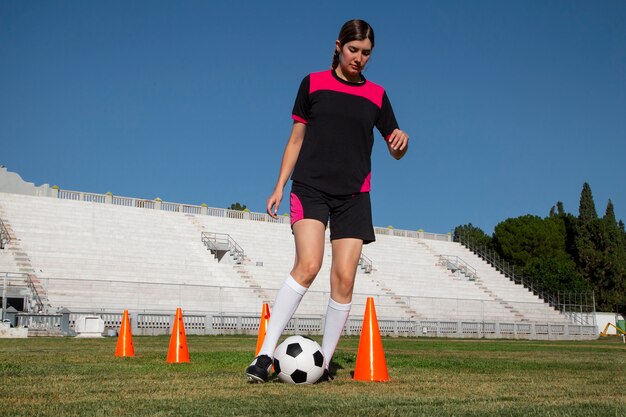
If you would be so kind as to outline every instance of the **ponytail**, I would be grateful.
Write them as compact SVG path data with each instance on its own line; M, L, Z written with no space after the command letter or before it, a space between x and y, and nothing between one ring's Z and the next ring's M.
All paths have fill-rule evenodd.
M339 52L335 50L332 61L331 68L333 70L335 70L339 64Z

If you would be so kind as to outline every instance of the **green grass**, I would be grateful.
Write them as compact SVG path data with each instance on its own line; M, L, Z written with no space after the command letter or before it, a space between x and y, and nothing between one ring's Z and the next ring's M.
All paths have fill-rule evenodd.
M351 379L358 343L358 337L343 337L334 361L339 368L334 382L309 386L293 386L277 382L265 384L248 384L242 372L252 359L256 338L239 336L187 337L192 363L168 365L165 361L169 337L134 337L136 358L115 358L116 339L33 338L29 339L0 339L0 416L242 416L246 415L401 416L413 415L436 416L626 416L626 345L616 338L579 342L383 338L390 382L384 383L355 382Z

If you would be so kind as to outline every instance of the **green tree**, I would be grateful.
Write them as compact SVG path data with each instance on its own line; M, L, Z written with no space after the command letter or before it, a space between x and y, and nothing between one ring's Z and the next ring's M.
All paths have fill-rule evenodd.
M585 182L581 195L580 208L575 246L575 257L580 274L595 291L598 308L607 311L613 311L616 304L626 302L626 243L623 232L616 221L612 202L609 199L604 217L599 219L592 204L591 191L589 185Z
M238 202L231 204L229 208L227 209L239 211L243 211L247 209L246 205L242 205Z
M613 202L609 199L607 205L600 229L602 238L601 244L602 256L601 262L602 266L602 272L605 274L603 282L605 285L599 289L602 293L602 297L604 302L612 307L618 304L622 304L626 303L626 243L623 232L615 218Z
M563 256L565 252L565 230L562 222L556 221L552 216L545 220L537 216L531 215L527 215L516 218L512 218L498 224L495 228L493 240L496 249L503 259L517 266L524 266L534 258L545 257Z
M521 269L523 275L535 278L542 285L543 289L554 294L558 292L585 292L589 290L589 284L584 281L576 269L576 265L574 261L570 259L568 260L564 258L560 260L547 257L534 258Z
M577 217L565 211L563 203L559 200L555 206L551 208L549 217L556 222L561 222L565 232L565 252L573 259L576 252L576 247L575 240L577 235L578 219Z
M580 274L595 288L594 278L597 274L599 256L596 245L599 240L599 225L590 186L585 182L580 196L578 221L575 242L575 258Z
M472 225L472 223L467 223L469 224L457 226L454 230L454 240L458 242L461 238L465 241L470 241L472 246L480 247L480 248L492 250L493 246L492 238L486 234L483 230L477 227Z
M562 202L558 201L556 205L551 208L549 213L549 217L554 217L567 215L566 214L564 210L564 206Z
M605 212L604 218L603 218L606 223L607 221L607 225L617 225L617 224L614 211L614 207L612 202L609 198Z
M551 211L551 215L544 219L537 216L528 215L506 220L498 224L495 229L493 240L496 251L505 260L514 266L522 275L534 278L544 289L554 292L579 290L587 287L576 269L576 264L567 250L566 242L568 233L565 215L557 215Z
M594 220L598 218L592 194L590 185L585 181L581 193L579 209L579 219L583 222L589 222Z

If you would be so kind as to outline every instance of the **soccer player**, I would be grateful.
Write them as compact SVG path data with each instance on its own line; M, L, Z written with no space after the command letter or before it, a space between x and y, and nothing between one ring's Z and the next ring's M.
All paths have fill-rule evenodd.
M292 112L293 126L283 157L275 189L267 201L267 213L276 219L285 186L291 175L290 212L296 252L293 268L277 293L263 345L258 355L246 370L246 374L251 382L267 382L272 364L273 353L280 336L295 312L302 298L318 274L323 260L325 229L330 219L330 236L332 247L332 261L330 279L331 293L327 309L322 345L322 350L325 356L325 372L321 380L332 380L328 367L350 312L355 276L363 245L375 241L370 202L371 156L374 141L373 128L376 127L386 141L389 152L396 160L402 158L408 150L408 135L399 129L390 102L384 89L368 80L362 75L374 48L374 31L366 21L354 19L343 24L336 42L331 69L310 74L302 80Z

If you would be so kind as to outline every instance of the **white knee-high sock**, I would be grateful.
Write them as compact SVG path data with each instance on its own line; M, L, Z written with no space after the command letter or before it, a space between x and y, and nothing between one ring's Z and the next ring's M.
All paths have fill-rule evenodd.
M290 274L284 282L278 292L274 303L270 313L270 319L263 344L259 352L259 355L265 354L273 358L275 348L279 338L295 312L308 288L301 286Z
M325 357L325 367L328 368L342 332L349 315L351 307L351 303L344 304L338 303L331 299L329 299L324 329L322 345L322 351Z

